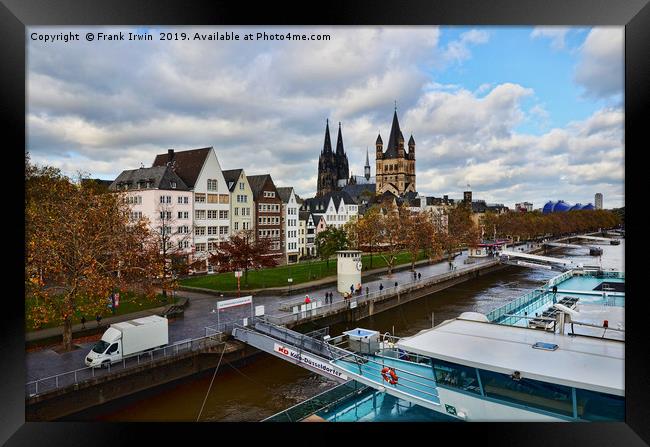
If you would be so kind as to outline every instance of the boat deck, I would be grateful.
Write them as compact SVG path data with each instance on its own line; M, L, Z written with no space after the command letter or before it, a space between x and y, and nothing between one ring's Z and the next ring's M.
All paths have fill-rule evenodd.
M374 388L400 398L414 398L416 402L426 405L439 405L440 401L432 368L429 364L419 363L378 355L359 356L355 355L333 360L329 363L344 370L353 378ZM392 368L397 376L397 384L391 384L383 378L381 372L384 367Z

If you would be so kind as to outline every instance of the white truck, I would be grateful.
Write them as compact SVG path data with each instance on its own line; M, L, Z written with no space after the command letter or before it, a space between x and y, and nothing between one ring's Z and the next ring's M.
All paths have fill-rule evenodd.
M118 362L127 357L168 344L168 320L163 317L153 315L147 317L111 324L102 337L94 346L85 359L86 366L93 367L105 367L110 364Z

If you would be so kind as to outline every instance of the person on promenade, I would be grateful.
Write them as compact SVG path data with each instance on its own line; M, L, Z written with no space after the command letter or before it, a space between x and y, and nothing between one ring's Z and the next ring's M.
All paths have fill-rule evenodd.
M80 320L82 325L82 329L86 329L85 326L85 324L86 320L84 316L81 316L81 320Z
M354 287L352 284L350 287L350 294L351 296L354 292Z
M398 282L396 280L395 284L395 288L399 287L398 286Z
M307 296L306 294L305 301L304 300L305 304L307 304L311 303L311 300L308 294Z
M369 288L370 287L366 286L366 298L369 294Z
M97 326L99 327L101 324L101 319L102 319L101 315L97 314L96 317Z
M384 288L382 283L380 283L379 288L380 294L383 290L383 288Z
M421 278L421 274L419 271L417 275L418 276L418 280L422 279Z

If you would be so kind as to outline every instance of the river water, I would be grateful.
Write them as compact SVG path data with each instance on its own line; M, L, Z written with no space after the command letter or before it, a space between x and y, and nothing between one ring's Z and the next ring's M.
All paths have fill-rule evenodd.
M246 365L236 367L222 362L207 399L206 397L214 371L209 371L121 399L66 417L65 420L76 421L98 420L109 421L195 421L200 414L200 421L258 421L299 403L336 385L334 382L266 353L261 353ZM559 272L518 267L508 267L503 270L474 279L355 323L354 327L370 328L383 332L393 332L398 336L409 336L432 326L432 314L436 324L468 311L485 313L541 285ZM584 249L554 249L548 256L567 258L584 264L624 270L624 239L619 246L599 245L604 251L602 258L586 255ZM342 324L330 327L330 334L337 335L350 328Z

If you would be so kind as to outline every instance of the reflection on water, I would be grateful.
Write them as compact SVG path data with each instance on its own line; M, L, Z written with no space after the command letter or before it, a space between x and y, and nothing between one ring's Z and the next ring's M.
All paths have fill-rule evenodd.
M236 368L222 363L201 416L202 421L258 421L320 393L337 384L316 374L267 354L260 354L251 363ZM330 333L335 334L359 326L386 332L393 332L399 336L408 336L430 327L432 314L437 324L467 311L486 313L540 285L559 273L546 270L515 267L508 267L500 271L486 275L363 320L348 326L341 324L330 327ZM140 393L67 417L66 420L150 421L192 421L196 420L213 375L213 370ZM588 265L598 265L601 261L602 267L624 270L624 240L619 246L600 245L604 251L602 258L589 256L583 249L559 249L549 252L548 256L563 257Z

